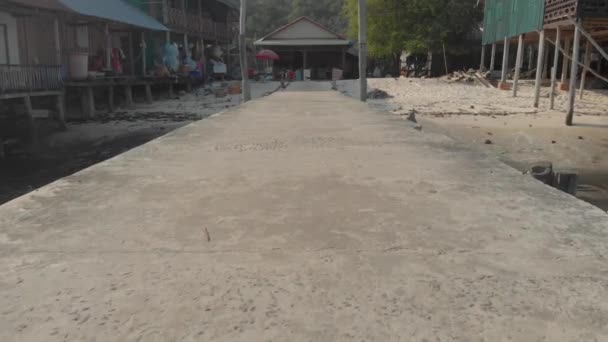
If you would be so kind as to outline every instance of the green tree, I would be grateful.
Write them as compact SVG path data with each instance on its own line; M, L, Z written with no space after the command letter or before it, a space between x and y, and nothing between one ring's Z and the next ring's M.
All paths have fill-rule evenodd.
M248 32L251 37L259 38L286 24L290 21L302 16L307 16L316 21L339 33L345 33L347 26L347 19L341 15L344 4L344 0L248 0Z
M477 0L367 0L368 17L367 21L368 29L368 50L371 57L376 58L390 58L394 64L398 65L400 53L405 50L411 53L439 52L445 44L447 50L454 53L462 51L462 42L467 40L467 35L472 32L482 19L482 10L476 6ZM358 24L358 0L346 0L343 13L348 18L349 34L352 38L357 38Z

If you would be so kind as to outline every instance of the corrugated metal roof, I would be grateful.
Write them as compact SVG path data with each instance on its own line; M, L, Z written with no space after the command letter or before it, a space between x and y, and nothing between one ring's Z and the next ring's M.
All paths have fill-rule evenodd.
M281 39L279 40L259 40L254 43L254 45L259 46L346 46L351 45L351 41L340 39Z
M63 5L73 11L83 15L104 19L152 30L163 31L168 31L168 28L156 20L132 5L120 0L57 0Z

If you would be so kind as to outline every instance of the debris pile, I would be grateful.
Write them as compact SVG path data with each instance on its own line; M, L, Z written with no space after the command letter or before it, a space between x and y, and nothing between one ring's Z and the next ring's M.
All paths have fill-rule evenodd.
M456 71L451 73L446 76L446 78L449 83L456 82L460 82L473 83L477 80L475 75L476 71L472 69L468 70L470 71Z
M367 93L369 99L384 99L391 98L394 96L389 95L386 91L379 89L375 88L370 91Z

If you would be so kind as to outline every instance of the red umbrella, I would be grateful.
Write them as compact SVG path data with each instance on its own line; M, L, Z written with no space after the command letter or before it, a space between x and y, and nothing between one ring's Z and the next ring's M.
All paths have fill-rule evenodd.
M271 50L261 50L256 54L256 58L260 60L271 60L275 61L280 59L279 55L273 51Z

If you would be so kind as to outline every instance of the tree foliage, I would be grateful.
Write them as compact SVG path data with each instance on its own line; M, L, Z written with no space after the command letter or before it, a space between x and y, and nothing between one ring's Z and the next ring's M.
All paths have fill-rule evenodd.
M250 36L259 38L286 24L292 20L296 19L302 16L307 16L316 21L339 33L345 33L347 25L347 20L342 14L342 9L344 5L344 0L248 0L248 31Z
M425 53L429 51L438 51L444 44L453 50L474 30L481 20L483 11L476 6L477 0L367 0L368 50L372 57L394 57L405 50L414 53ZM358 28L358 0L346 0L344 7L344 14L348 19L350 36L356 39Z

